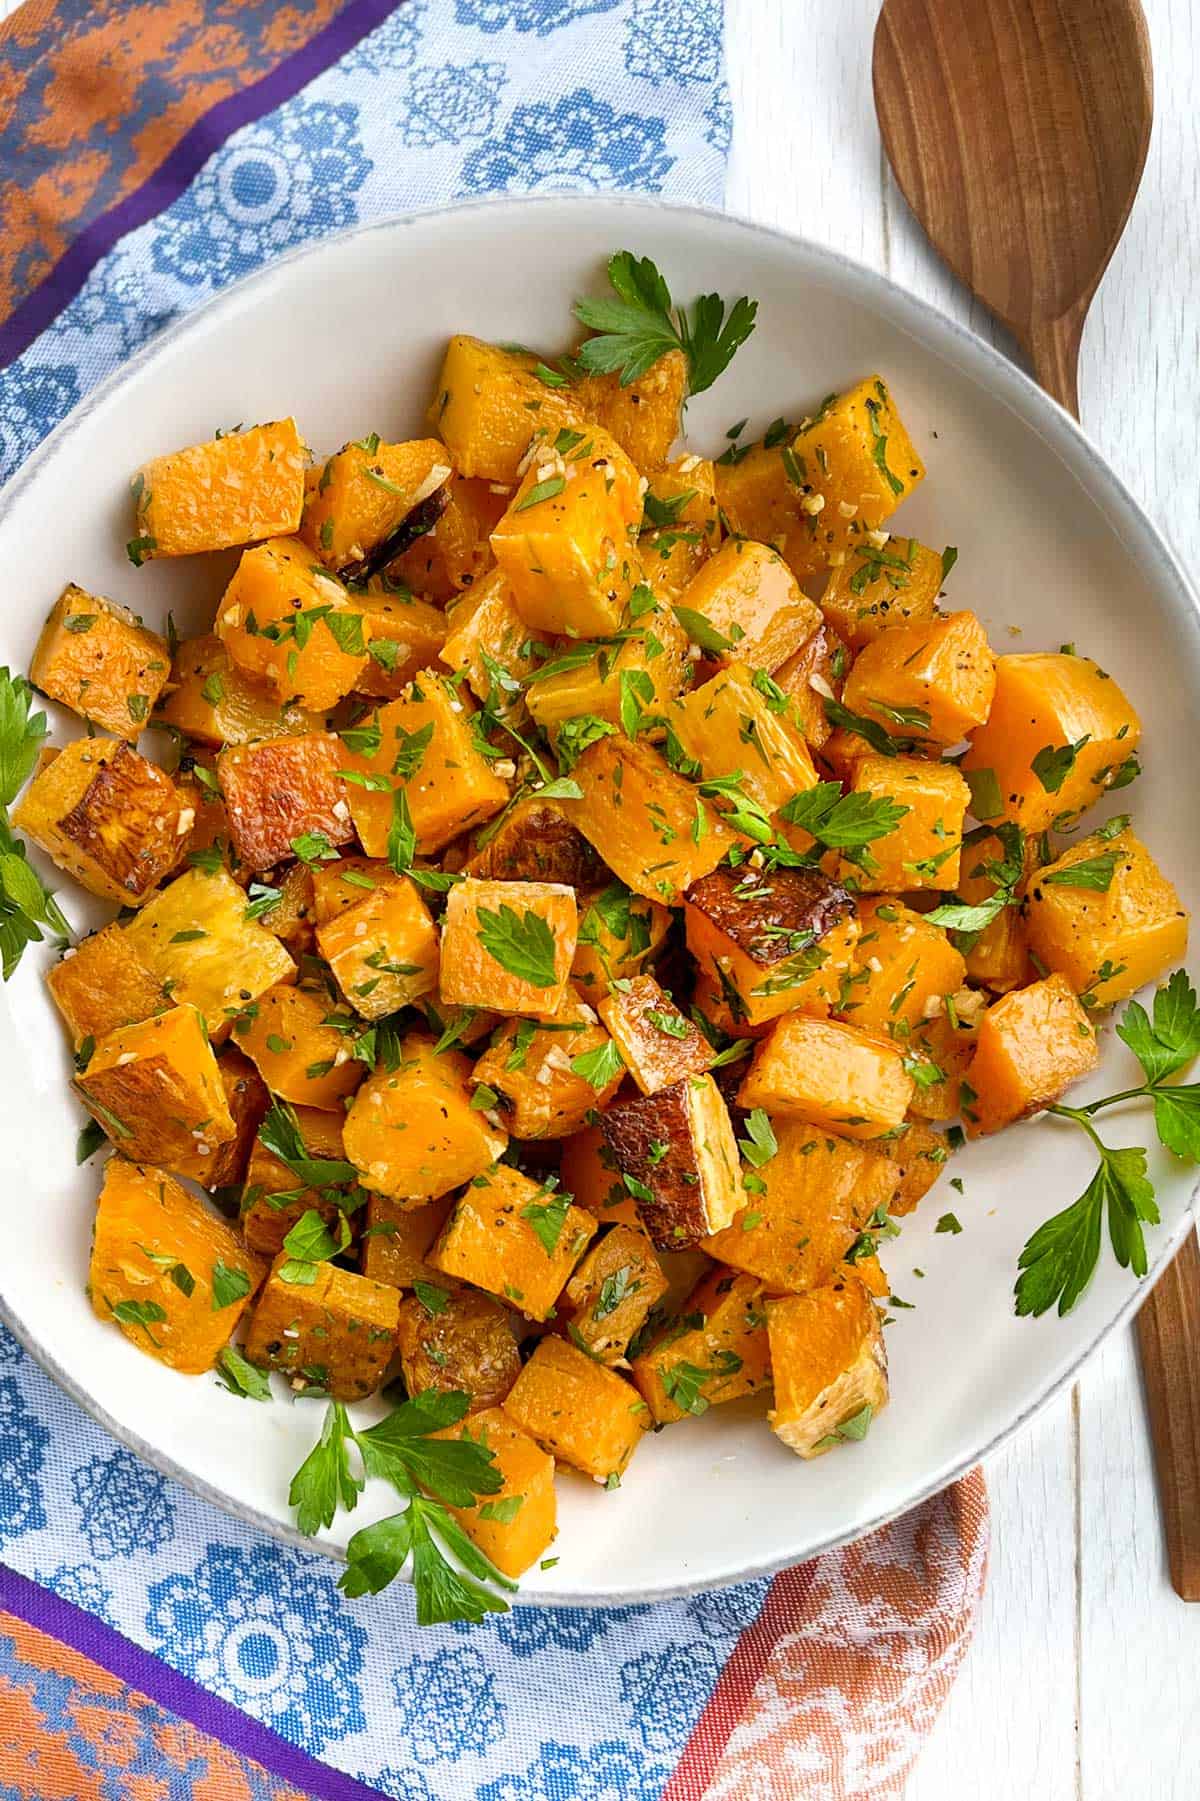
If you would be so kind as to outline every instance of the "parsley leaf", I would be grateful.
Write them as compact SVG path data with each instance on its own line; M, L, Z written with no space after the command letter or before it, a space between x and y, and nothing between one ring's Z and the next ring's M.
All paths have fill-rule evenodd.
M1056 1303L1060 1317L1072 1309L1090 1280L1099 1257L1101 1230L1106 1212L1110 1237L1118 1263L1140 1276L1146 1274L1147 1260L1142 1223L1158 1224L1159 1216L1151 1184L1146 1176L1146 1152L1140 1148L1109 1149L1096 1141L1102 1160L1091 1182L1076 1202L1044 1223L1025 1244L1018 1261L1020 1273L1015 1288L1017 1314L1039 1316Z
M1038 879L1042 886L1059 886L1108 892L1117 865L1123 854L1116 851L1107 851L1090 858L1080 860L1065 867L1042 874Z
M350 1448L355 1436L344 1406L334 1401L328 1407L319 1440L294 1476L289 1489L289 1503L297 1512L297 1527L307 1537L331 1525L339 1505L348 1510L353 1508L364 1485L364 1479L351 1468Z
M582 1053L571 1060L571 1071L600 1091L624 1073L625 1063L616 1044L611 1038L594 1049Z
M1062 788L1067 776L1074 766L1079 751L1089 740L1089 734L1085 734L1077 743L1056 747L1047 745L1037 752L1031 761L1031 768L1046 792L1057 794Z
M266 1374L248 1361L235 1346L226 1346L217 1358L217 1371L219 1379L224 1387L240 1397L260 1401L268 1401L272 1397L269 1380Z
M760 1169L778 1153L778 1145L770 1119L763 1108L754 1108L746 1119L747 1137L739 1141L739 1148L744 1158L756 1169Z
M867 792L844 794L838 782L820 782L814 788L795 794L780 810L780 818L807 831L826 848L847 851L858 850L894 830L911 809L886 797L877 797Z
M496 911L480 907L477 912L479 941L487 953L510 973L536 987L553 988L557 984L554 938L546 921L536 912L529 910L520 916L506 903Z
M734 640L721 633L703 614L687 606L674 605L672 609L678 622L688 634L690 640L708 655L718 656L734 648Z
M397 787L393 795L392 816L387 837L387 861L394 872L403 875L410 869L416 850L416 835L404 787Z
M307 1187L318 1189L358 1182L359 1173L355 1165L345 1160L311 1157L305 1148L296 1114L286 1102L276 1099L266 1115L259 1132L259 1142L278 1159Z
M535 1201L528 1202L520 1209L521 1217L528 1222L547 1254L552 1256L557 1248L571 1203L571 1196L564 1192L553 1192L545 1202Z
M1150 1017L1139 1002L1129 1002L1116 1032L1139 1061L1148 1081L1153 1084L1181 1069L1200 1053L1200 1007L1186 971L1176 970L1165 988L1156 991Z
M710 387L754 329L757 303L744 297L735 302L726 320L725 304L715 293L699 297L690 312L675 306L666 282L652 260L622 250L609 259L608 276L617 298L578 301L573 311L582 323L599 335L582 344L578 362L590 373L620 372L621 386L629 386L672 349L683 349L689 365L689 391L694 395Z

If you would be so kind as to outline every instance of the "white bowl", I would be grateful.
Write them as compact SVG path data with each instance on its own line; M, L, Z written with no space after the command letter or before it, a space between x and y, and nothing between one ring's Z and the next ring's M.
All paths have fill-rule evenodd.
M130 566L122 548L131 531L127 476L148 456L209 437L217 426L293 413L319 452L374 429L392 437L419 432L443 344L453 330L559 348L571 342L570 300L601 283L606 254L623 246L654 257L680 298L711 290L759 299L759 328L722 380L689 407L688 442L715 452L729 424L749 414L753 430L870 371L886 375L930 473L896 523L929 543L958 545L952 600L980 613L998 650L1078 644L1118 677L1145 721L1144 777L1119 797L1192 908L1200 898L1200 850L1188 751L1200 696L1200 628L1188 585L1162 539L1072 420L988 346L877 276L825 250L717 214L614 198L551 198L477 204L375 226L304 249L230 289L155 342L75 410L0 496L0 559L6 590L0 661L26 669L44 615L68 578L128 603L160 627L170 606L182 629L208 628L230 558ZM954 1163L965 1193L940 1185L884 1252L894 1289L913 1305L888 1331L893 1401L862 1444L805 1465L774 1440L756 1403L720 1408L647 1441L614 1494L565 1473L560 1482L560 1560L549 1581L531 1571L521 1599L544 1603L651 1599L767 1572L867 1532L964 1472L1045 1404L1144 1294L1103 1245L1096 1280L1068 1319L1016 1320L1011 1295L1017 1255L1031 1229L1082 1191L1094 1162L1081 1135L1065 1123L1042 1120L968 1148ZM69 1055L40 978L49 957L33 951L0 997L6 1079L0 1087L0 1162L9 1174L8 1226L0 1266L0 1313L52 1376L97 1419L143 1457L241 1518L293 1540L287 1485L318 1431L322 1409L310 1403L255 1405L160 1367L93 1315L83 1295L98 1167L73 1164L80 1113L68 1093ZM1155 1150L1150 1160L1164 1222L1149 1234L1154 1277L1187 1231L1192 1172ZM1092 1096L1128 1085L1132 1059L1110 1032ZM1138 1110L1104 1121L1112 1143L1150 1143L1147 1121ZM324 1543L338 1551L353 1528L392 1509L380 1489ZM68 915L93 924L102 913L68 891ZM935 1235L936 1218L951 1209L962 1219L962 1236ZM54 722L59 740L80 729L63 713Z

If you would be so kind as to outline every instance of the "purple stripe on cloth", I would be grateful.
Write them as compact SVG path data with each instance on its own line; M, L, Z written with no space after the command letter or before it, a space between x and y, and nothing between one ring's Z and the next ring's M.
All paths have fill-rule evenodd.
M142 185L88 225L50 271L0 327L0 370L21 354L81 290L95 266L121 238L163 211L185 191L209 157L236 131L277 109L344 55L409 0L350 0L349 4L317 34L268 73L217 103L190 128L171 152Z
M220 1697L211 1694L92 1615L0 1563L0 1608L50 1637L64 1643L127 1685L244 1758L250 1759L315 1801L379 1801L379 1791L314 1759Z

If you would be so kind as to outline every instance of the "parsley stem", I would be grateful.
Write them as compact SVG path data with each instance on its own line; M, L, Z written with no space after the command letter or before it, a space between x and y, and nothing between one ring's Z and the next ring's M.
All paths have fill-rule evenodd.
M1115 1094L1086 1105L1081 1111L1091 1115L1103 1109L1124 1101L1132 1099L1144 1098L1153 1092L1153 1084L1146 1084L1142 1086Z
M1082 1128L1092 1140L1101 1155L1106 1155L1107 1151L1091 1122L1090 1109L1069 1107L1060 1104L1049 1107L1047 1113L1072 1120Z

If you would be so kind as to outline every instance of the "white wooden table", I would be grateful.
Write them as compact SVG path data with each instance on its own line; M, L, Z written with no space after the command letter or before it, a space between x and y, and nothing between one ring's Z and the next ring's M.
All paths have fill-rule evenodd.
M1109 1343L1071 1394L1050 1408L987 1467L993 1513L990 1579L974 1642L948 1704L907 1789L914 1801L1195 1801L1200 1794L1200 1606L1179 1602L1167 1580L1135 1343L1131 1330ZM725 0L735 131L727 201L731 210L829 244L877 268L1010 352L1014 347L936 262L886 169L873 113L869 56L879 0ZM1193 0L1143 0L1153 37L1157 94L1155 132L1142 192L1086 328L1081 379L1082 422L1196 574L1200 570L1200 453L1196 399L1200 357L1200 137L1194 91L1200 59L1200 16Z

